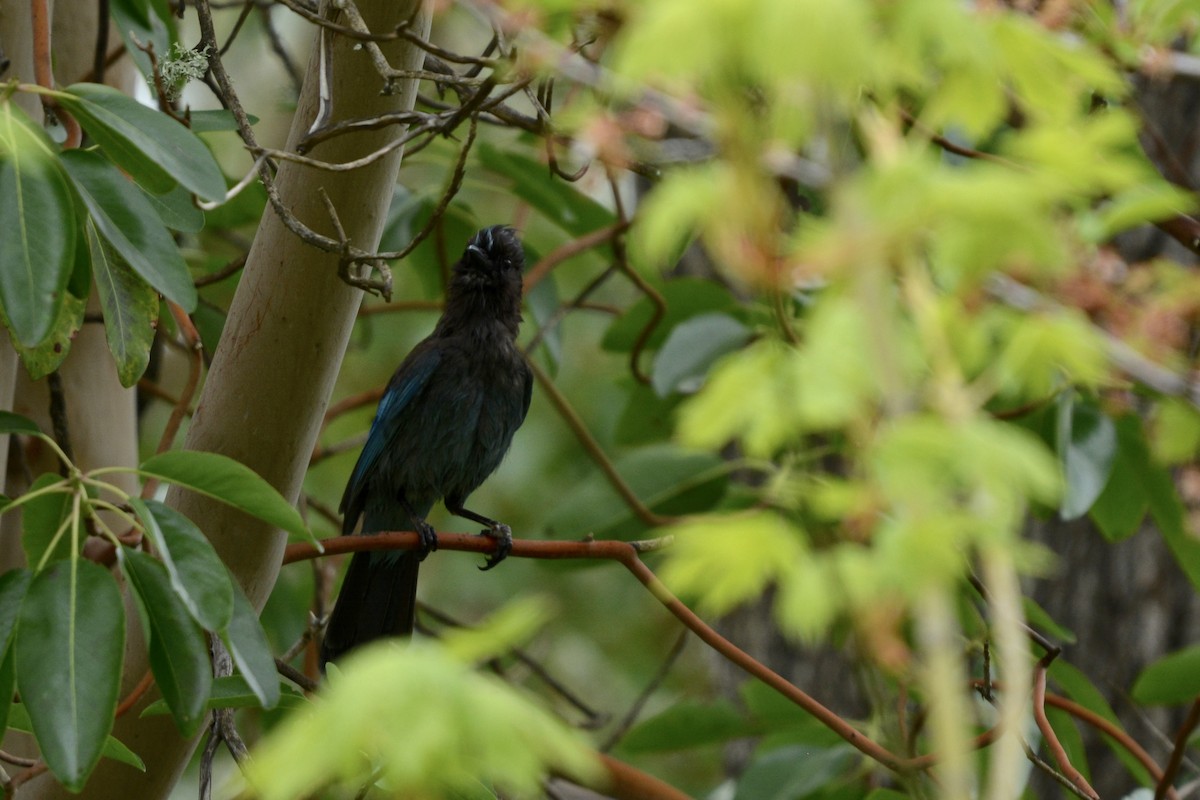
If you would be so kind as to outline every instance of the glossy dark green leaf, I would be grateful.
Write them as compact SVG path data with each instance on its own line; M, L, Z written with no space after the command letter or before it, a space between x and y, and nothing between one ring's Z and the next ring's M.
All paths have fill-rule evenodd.
M234 602L233 617L227 629L221 632L222 639L241 673L241 678L264 708L273 708L280 700L280 687L277 669L266 635L255 610L236 581L230 581L233 585Z
M1168 655L1152 663L1143 670L1134 683L1132 694L1135 701L1145 705L1169 705L1186 703L1200 694L1200 645L1192 645Z
M161 692L182 735L194 735L203 721L212 681L212 668L206 636L189 614L188 610L172 586L166 568L162 563L145 553L123 547L120 552L122 566L134 591L139 598L149 622L149 660L156 684Z
M663 398L672 392L690 393L699 388L708 370L717 359L740 348L751 338L752 332L734 318L725 313L706 313L686 320L673 328L655 357L651 374L651 383L656 392Z
M103 757L115 760L134 767L145 773L146 768L144 762L126 746L110 734L106 738L101 753ZM23 703L12 703L8 723L9 727L14 730L26 733L32 733L33 729L29 717L28 711Z
M204 213L194 204L192 194L180 185L163 194L154 194L139 187L146 199L155 210L163 224L170 229L186 233L197 233L203 229L205 221Z
M30 435L39 435L41 432L36 423L24 416L8 411L0 411L0 434L7 434L14 433Z
M125 639L125 614L118 585L109 570L85 559L54 563L33 578L20 611L15 647L17 685L43 757L53 774L71 791L80 791L99 758L113 723L118 696Z
M250 688L242 675L235 675L214 679L210 698L207 704L209 710L224 708L262 708L261 700ZM280 699L280 707L289 709L301 707L307 702L304 696L288 685L277 682L277 693ZM170 713L167 705L160 699L146 707L141 713L141 717L158 716Z
M1096 402L1068 391L1058 396L1057 451L1065 473L1065 487L1059 509L1060 516L1065 520L1074 520L1086 514L1103 490L1109 479L1117 446L1117 437L1114 423L1099 407Z
M293 534L315 541L294 506L289 503L269 484L250 468L228 457L214 453L194 451L168 451L151 457L140 465L139 472L192 490L217 499Z
M152 84L154 76L153 66L147 53L142 48L153 45L154 52L160 55L170 52L172 41L177 38L174 34L174 17L169 13L156 12L156 3L148 0L109 0L110 13L116 30L124 41L126 53L131 57L148 84Z
M666 283L659 289L665 304L664 314L652 330L644 345L644 349L655 349L662 345L671 331L683 321L703 313L731 310L736 303L725 288L711 281L692 278L679 278ZM610 325L603 338L601 344L604 349L617 352L630 352L654 316L656 305L649 297L642 297Z
M623 751L630 753L668 752L722 743L751 734L753 730L746 719L727 701L708 704L686 702L678 703L636 725L621 741L620 746Z
M22 568L14 568L4 573L0 578L0 652L7 652L13 632L16 626L21 606L32 578L32 571Z
M136 274L116 249L101 237L93 221L89 219L85 226L99 300L103 314L107 343L116 363L119 382L126 388L133 386L144 373L148 365L160 304L157 292L144 280Z
M188 311L194 309L196 302L195 288L186 265L172 237L143 193L104 158L93 152L73 150L63 154L63 161L95 224L95 229L137 273L162 294Z
M38 344L29 348L13 340L13 344L26 370L32 379L40 380L58 368L69 354L74 339L83 325L86 308L86 298L81 298L68 291L63 293L62 302L58 305L55 319L47 336ZM7 325L7 314L1 314L5 320Z
M504 150L482 141L476 147L476 154L484 167L509 179L515 195L528 203L547 219L573 236L580 236L615 222L615 215L572 184L553 175L545 164L520 153Z
M216 632L225 628L233 617L234 599L233 586L225 567L208 540L190 519L159 501L131 498L130 503L145 526L145 530L168 573L172 587L192 617L206 630Z
M791 800L805 797L829 786L847 773L856 762L856 752L847 745L825 749L802 746L788 746L773 750L753 760L739 779L734 800Z
M70 530L65 530L48 556L46 554L61 526L67 518L72 506L72 496L69 491L49 493L35 498L25 503L22 520L23 531L21 544L28 564L36 569L44 560L48 563L70 558L72 554ZM37 477L30 487L30 491L39 490L62 480L57 474L45 473Z
M74 266L77 227L70 187L56 155L57 149L44 132L11 102L0 102L0 232L0 297L10 329L16 341L27 347L34 347L49 335L65 297L67 284Z
M78 120L82 126L104 149L110 158L150 192L159 193L167 192L177 182L205 200L216 201L224 198L225 180L211 152L194 133L165 114L142 104L116 89L98 84L79 83L68 87L59 100Z
M15 653L11 650L7 650L0 661L0 731L6 731L12 706L13 697L16 689L15 678Z

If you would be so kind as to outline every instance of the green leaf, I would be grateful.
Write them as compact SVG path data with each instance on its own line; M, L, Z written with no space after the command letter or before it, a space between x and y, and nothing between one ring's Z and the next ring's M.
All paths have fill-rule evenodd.
M681 396L672 394L662 398L650 387L630 379L624 382L628 385L628 395L614 432L614 443L623 446L637 446L663 442L671 438L674 432L673 415L681 400Z
M16 626L21 605L27 592L33 576L29 569L15 568L4 573L0 578L0 652L7 652L13 632Z
M774 750L752 761L739 780L734 800L791 800L805 797L829 786L847 773L856 760L856 752L848 746L840 746L822 750L804 746L789 746Z
M41 435L40 428L31 420L21 415L8 411L0 411L0 434L10 434L14 433L37 436Z
M1149 499L1142 481L1143 471L1153 467L1145 462L1146 449L1141 440L1141 426L1138 420L1126 417L1116 424L1118 444L1107 485L1090 509L1090 516L1106 539L1112 542L1120 541L1134 534L1140 527L1149 506Z
M86 297L79 297L68 291L63 294L63 301L58 307L56 316L47 337L34 347L27 347L14 340L13 344L31 378L35 380L40 380L58 368L69 354L72 343L83 324L86 308ZM2 315L7 323L7 314ZM78 250L85 251L82 245Z
M13 703L13 699L16 688L15 679L15 655L13 650L6 650L0 662L0 732L8 729L8 721Z
M61 525L72 509L72 493L64 487L64 491L48 493L30 500L25 504L22 521L23 532L21 542L26 561L31 567L37 569L45 556L48 564L72 557L70 530L65 531L48 557L45 555ZM62 481L61 477L52 473L44 473L35 479L29 491L35 491Z
M1124 729L1115 713L1102 694L1091 682L1086 674L1062 658L1058 658L1052 663L1048 673L1050 678L1059 684L1068 696L1081 705L1112 723L1122 730ZM1104 735L1104 741L1139 784L1146 785L1155 785L1145 768L1122 744Z
M56 157L56 146L13 102L1 102L0 107L0 232L0 297L13 337L22 345L33 348L49 335L65 297L67 284L75 264L76 230L75 212L69 184Z
M683 321L703 313L730 310L736 305L728 290L713 281L693 278L681 278L669 281L662 286L660 292L666 307L664 315L649 335L644 345L645 349L655 349L662 345L671 331ZM630 352L653 317L656 306L649 297L644 297L635 303L609 326L601 342L603 349L618 352Z
M17 685L42 755L53 774L71 791L80 792L100 756L113 722L118 697L125 638L125 616L119 586L108 570L85 559L57 562L33 578L21 608L15 645Z
M191 193L181 186L177 186L164 194L155 194L138 187L144 196L154 209L165 226L171 229L185 233L197 233L203 229L205 222L204 212L194 205Z
M1190 701L1200 693L1200 645L1192 645L1168 655L1148 665L1136 679L1132 691L1133 699L1142 705L1173 705Z
M119 761L145 772L145 763L126 746L110 734L106 738L100 754L104 757ZM11 729L26 733L32 733L33 730L26 707L23 703L12 703L8 724Z
M63 161L95 224L95 229L140 276L166 297L190 312L195 308L197 296L186 265L171 234L163 225L157 213L141 191L106 160L96 153L74 150L63 153Z
M99 235L93 219L86 222L86 237L92 260L92 267L104 320L107 341L117 366L117 373L121 385L127 388L133 386L144 373L148 365L160 306L158 295L153 288L133 271L129 265L112 246Z
M242 675L233 675L214 679L209 699L206 705L207 710L225 708L259 708L263 705L256 693L252 691ZM277 687L275 693L280 699L280 707L290 709L302 707L307 701L303 695L291 687L276 680ZM164 700L159 699L141 711L140 717L161 716L171 712Z
M212 668L206 636L193 620L179 595L174 591L166 567L148 554L124 547L120 551L121 564L149 620L149 660L156 682L182 735L194 735L203 721L212 681Z
M1025 617L1030 625L1043 631L1052 637L1067 644L1073 644L1078 640L1074 632L1058 623L1035 601L1028 597L1022 597L1022 603Z
M486 142L476 145L476 154L484 167L512 180L512 190L515 195L528 203L546 218L573 236L580 236L611 224L616 220L614 214L570 183L554 176L545 164L518 153L502 150Z
M1077 396L1072 392L1064 392L1058 396L1057 451L1065 472L1065 487L1058 512L1063 520L1072 520L1083 516L1101 494L1110 476L1117 447L1117 438L1115 425L1096 403Z
M661 444L637 449L617 459L616 469L643 504L661 514L681 514L698 512L713 507L724 493L728 482L725 463L716 455L683 450L673 445ZM576 536L585 530L600 538L629 538L643 534L647 527L637 519L626 502L602 473L594 472L569 490L546 519L547 532Z
M696 391L711 365L722 356L738 349L751 338L751 331L729 315L722 313L709 313L694 317L673 328L655 359L651 377L653 388L662 398L674 391L686 393Z
M300 537L316 542L295 508L289 503L269 484L250 468L228 457L219 454L199 451L168 451L148 458L138 469L139 473L179 485L223 502Z
M684 701L671 706L664 711L639 723L621 740L620 746L623 751L630 753L672 752L706 745L723 744L732 739L744 737L754 732L745 717L726 701L707 704Z
M190 114L191 130L196 133L222 131L238 131L237 123L231 111L220 109L215 110L192 110ZM252 126L258 123L259 118L253 115L248 115L249 121Z
M1070 763L1083 774L1085 778L1090 778L1086 751L1080 731L1073 716L1062 710L1052 707L1046 707L1046 716L1068 756Z
M276 665L266 636L257 613L236 581L232 581L234 600L232 619L227 628L221 632L222 639L241 673L241 678L257 699L257 703L266 708L272 708L280 701L280 687Z
M140 103L116 89L96 84L80 83L69 87L56 97L78 120L83 128L101 145L112 160L149 191L156 193L166 192L177 182L205 200L218 201L224 199L225 189L224 177L210 151L196 135L166 115Z
M233 619L234 597L232 584L225 567L208 540L189 518L158 501L131 498L129 502L145 525L145 529L169 575L171 586L190 614L204 629L215 632L222 630Z

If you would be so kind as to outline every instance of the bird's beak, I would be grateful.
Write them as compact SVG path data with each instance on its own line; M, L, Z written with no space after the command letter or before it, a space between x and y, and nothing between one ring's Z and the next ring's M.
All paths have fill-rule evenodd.
M469 253L472 251L479 256L478 257L482 259L486 259L486 255L485 251L478 246L474 244L470 244L467 249Z

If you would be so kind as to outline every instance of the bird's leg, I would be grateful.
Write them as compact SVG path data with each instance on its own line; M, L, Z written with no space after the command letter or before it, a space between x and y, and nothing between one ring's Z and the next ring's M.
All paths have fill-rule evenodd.
M424 560L427 555L438 548L437 536L432 526L427 523L425 519L416 512L401 492L398 498L401 505L409 516L419 537L419 546L415 552L419 560Z
M464 508L461 502L446 500L446 507L452 514L478 523L487 526L480 534L487 536L496 542L496 550L479 569L483 571L489 570L505 559L512 550L512 533L510 527L477 513Z

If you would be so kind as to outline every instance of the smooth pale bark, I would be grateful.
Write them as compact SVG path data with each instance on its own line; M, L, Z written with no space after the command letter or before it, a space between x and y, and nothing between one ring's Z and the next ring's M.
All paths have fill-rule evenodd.
M362 295L337 278L338 258L307 245L290 232L268 207L255 239L218 348L186 440L187 449L219 452L250 466L292 501L297 497ZM283 162L276 179L285 204L304 223L327 235L335 234L317 189L323 189L332 201L350 240L366 251L377 247L401 159L397 151L357 171L332 173ZM218 503L173 489L167 501L199 524L260 609L277 578L285 537L281 532ZM138 720L136 711L119 720L114 733L147 762L147 774L104 761L86 788L87 798L165 798L191 754L196 741L180 738L167 716ZM381 96L381 83L364 50L339 37L333 45L331 94L334 100L333 119L370 116L413 107L416 86L406 81L397 95ZM311 156L336 163L373 152L401 134L396 128L337 138L314 148ZM415 1L365 0L357 6L372 30L389 31L408 18ZM318 75L315 46L289 139L291 148L316 116ZM383 47L391 65L403 69L419 69L424 56L420 49L401 41ZM21 797L67 797L61 789L45 780ZM127 671L135 676L146 669L140 653L127 662ZM422 12L414 29L428 31L428 15Z

